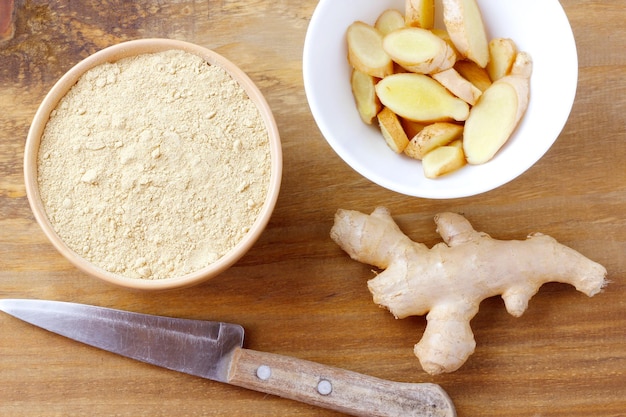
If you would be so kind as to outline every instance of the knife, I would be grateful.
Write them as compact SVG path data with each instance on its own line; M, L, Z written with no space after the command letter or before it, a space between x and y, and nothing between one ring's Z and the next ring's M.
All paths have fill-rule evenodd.
M66 302L20 299L0 299L0 310L22 320L50 331L89 345L157 366L274 395L357 416L395 416L456 417L456 411L448 395L439 385L431 383L402 383L385 380L296 358L261 352L243 348L244 330L240 325L216 322L165 317Z

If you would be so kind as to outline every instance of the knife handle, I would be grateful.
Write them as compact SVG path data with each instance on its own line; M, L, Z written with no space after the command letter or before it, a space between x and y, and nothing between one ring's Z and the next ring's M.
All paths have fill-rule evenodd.
M456 417L454 405L444 390L438 385L430 383L402 383L385 380L313 362L280 355L239 348L234 353L228 378L228 382L234 385L357 416L395 417L400 416L423 416Z

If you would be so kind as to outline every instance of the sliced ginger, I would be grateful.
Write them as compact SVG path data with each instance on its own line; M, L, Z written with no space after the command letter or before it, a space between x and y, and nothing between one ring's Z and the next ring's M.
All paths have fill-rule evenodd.
M418 122L406 119L401 118L401 123L404 130L408 138L412 138L416 135L428 125L428 123Z
M516 56L511 69L509 75L525 78L529 81L532 74L533 67L532 58L527 52L518 52Z
M451 119L462 121L468 117L469 111L469 104L454 96L436 81L430 77L422 74L408 73L392 74L376 83L376 92L382 104L390 109L401 117L411 120L423 122Z
M489 49L490 59L486 67L488 73L491 80L495 81L509 74L511 70L517 54L517 47L513 40L506 38L494 38L489 43Z
M492 85L484 94L480 102L473 108L467 122L463 140L467 158L470 164L482 164L490 160L508 139L515 127L517 121L516 115L520 106L520 99L515 88L510 83L500 82Z
M457 59L461 56L460 55L456 49L456 47L452 41L449 34L445 29L434 28L429 30L431 31L431 32L446 42L454 52Z
M444 24L457 50L463 56L475 62L481 67L485 67L489 60L488 42L485 28L481 13L476 0L442 0Z
M382 78L393 73L393 62L382 48L383 35L379 30L374 27L363 22L357 21L349 26L347 32L348 54L348 59L350 63L354 68L359 70L374 77Z
M458 124L446 122L437 122L426 126L417 133L410 141L404 150L404 153L412 158L420 160L424 158L429 152L441 146L446 146L462 135L463 130L463 126Z
M461 139L457 139L455 140L448 145L451 146L457 147L462 149L463 147L462 141Z
M469 164L481 164L489 161L508 140L522 118L528 106L530 85L530 75L532 71L532 62L529 55L522 52L518 54L510 74L494 82L483 94L478 102L471 110L465 125L463 136L464 151Z
M462 76L483 92L492 84L492 82L486 69L478 66L477 64L472 61L466 60L460 60L455 63L453 68Z
M353 68L351 84L359 114L365 123L372 124L376 116L383 137L392 150L422 161L425 177L432 178L443 175L466 164L482 164L492 159L513 134L528 106L532 62L527 52L518 52L513 40L506 38L496 38L488 42L485 27L477 0L442 0L441 4L445 29L434 27L435 5L434 0L405 0L404 14L396 9L383 10L373 26L357 20L347 29L348 59ZM453 146L458 150L444 149L425 159L428 154L443 146ZM436 131L446 124L453 126L445 133ZM456 141L459 130L464 131L460 141ZM465 159L461 164L459 154Z
M358 112L362 120L367 124L371 124L373 120L381 109L382 107L375 90L376 79L370 75L358 70L354 69L351 76L351 89L356 102Z
M444 40L429 30L415 27L406 27L394 31L385 36L383 40L383 48L393 61L397 63L409 71L418 73L427 74L438 72L452 67L456 61L456 54L453 48Z
M458 73L453 67L448 69L431 75L431 76L455 95L471 105L474 105L482 94L482 91L469 81Z
M457 170L466 164L463 148L458 146L444 145L445 146L440 146L427 153L422 160L422 165L425 177L428 178L433 179Z
M380 15L376 21L374 26L384 35L404 27L405 23L403 14L399 11L395 9L387 9Z
M405 132L398 116L392 111L387 108L384 108L378 115L379 124L382 134L388 145L395 153L402 153L408 144L409 140Z
M521 316L527 308L529 301L544 283L553 281L571 284L579 291L589 296L599 293L606 284L606 268L542 233L532 233L524 240L495 240L485 233L476 231L465 217L455 213L441 213L435 216L435 223L443 241L429 249L425 244L413 241L401 231L386 208L378 207L369 215L355 211L337 210L330 236L352 259L382 269L367 283L374 302L386 308L398 319L414 315L426 315L427 325L421 340L415 345L414 352L426 373L433 374L455 371L462 366L474 351L476 344L469 321L477 314L481 300L501 294L507 311L515 317Z
M406 26L414 27L418 27L426 29L431 29L434 27L435 13L435 9L434 0L405 0L405 16L404 18Z

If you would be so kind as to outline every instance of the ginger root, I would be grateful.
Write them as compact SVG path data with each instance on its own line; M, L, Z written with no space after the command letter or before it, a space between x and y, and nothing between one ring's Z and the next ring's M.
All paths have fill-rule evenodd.
M424 244L413 241L402 232L385 207L377 207L370 216L357 211L337 210L330 237L353 259L385 270L367 283L375 303L387 308L396 318L427 314L427 325L422 338L415 346L414 352L426 372L433 374L456 371L475 350L475 341L469 321L477 314L481 300L500 294L509 313L518 318L527 308L530 299L545 282L559 282L571 284L579 291L589 296L597 294L606 284L606 269L601 265L588 259L578 252L541 233L533 233L525 240L497 240L482 232L475 231L467 219L461 215L447 212L435 216L437 230L444 242L429 248Z

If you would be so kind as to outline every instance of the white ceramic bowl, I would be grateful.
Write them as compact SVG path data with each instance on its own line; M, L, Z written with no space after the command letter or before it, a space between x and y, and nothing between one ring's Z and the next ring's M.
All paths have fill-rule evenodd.
M102 50L88 57L69 70L53 87L44 99L35 116L28 134L25 149L24 167L27 196L36 219L46 235L59 252L81 270L110 283L128 288L142 290L162 290L192 286L216 276L232 265L248 251L260 236L271 217L280 189L282 170L282 153L279 133L272 112L262 94L247 75L234 64L215 52L194 44L180 41L164 39L143 39L118 44ZM97 267L71 249L60 237L49 220L39 191L38 180L38 156L41 139L50 115L60 101L83 74L90 69L102 64L141 54L158 52L173 49L188 52L199 56L211 64L222 67L245 91L258 108L268 134L271 163L270 176L266 195L259 214L249 230L233 248L214 262L205 267L182 276L158 279L129 278Z
M575 41L567 18L558 0L478 0L489 38L506 37L513 39L521 50L531 53L534 63L531 81L531 98L525 116L508 142L490 162L479 166L467 166L456 172L437 179L424 178L420 162L392 152L382 138L377 126L366 126L360 119L354 103L349 81L351 69L347 61L346 30L351 23L358 20L373 24L380 13L389 7L404 12L404 0L320 0L310 22L305 41L303 59L303 71L306 94L313 116L324 137L339 156L356 171L380 186L407 195L426 198L441 199L473 196L496 188L520 176L543 156L560 134L569 116L576 92L578 72L578 63ZM437 13L435 26L443 28L440 1L436 0Z

